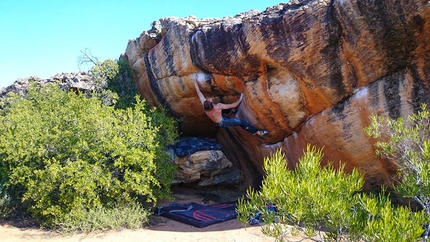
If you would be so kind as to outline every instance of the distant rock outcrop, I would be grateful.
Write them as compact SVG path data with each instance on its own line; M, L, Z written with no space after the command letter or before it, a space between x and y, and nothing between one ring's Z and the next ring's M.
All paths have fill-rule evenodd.
M95 87L94 82L91 75L85 72L80 72L76 73L59 73L50 78L46 79L42 79L38 77L21 78L17 80L11 85L7 87L0 88L0 98L7 94L5 93L12 92L18 93L21 92L26 92L31 82L35 82L34 83L41 86L49 84L55 83L59 84L60 88L67 90L71 89L85 91L92 91Z
M244 172L245 184L258 186L263 174L262 159L280 147L288 159L288 167L294 168L308 142L324 149L324 161L345 161L347 171L357 166L365 175L367 188L391 183L396 173L396 167L389 161L376 156L372 140L368 139L362 131L369 123L369 116L374 113L395 118L408 115L419 108L420 103L430 103L430 2L422 0L397 1L393 0L380 1L354 0L337 1L329 0L293 0L288 3L271 7L262 12L253 11L221 19L198 19L192 16L185 18L164 18L149 31L144 31L139 38L129 41L126 52L129 62L135 71L135 78L139 92L151 105L163 105L174 115L181 118L181 132L186 135L216 137L228 159ZM270 130L269 136L261 140L238 128L217 129L204 113L195 91L192 78L196 72L199 77L201 89L208 96L213 95L220 101L228 103L237 99L239 93L244 92L244 98L235 116L246 120L259 128Z

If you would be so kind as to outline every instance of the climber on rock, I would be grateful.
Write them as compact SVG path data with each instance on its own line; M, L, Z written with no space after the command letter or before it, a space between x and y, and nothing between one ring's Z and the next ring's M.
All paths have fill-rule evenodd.
M230 104L218 103L213 103L213 97L206 99L200 89L197 82L197 74L195 74L194 82L196 91L206 114L215 124L218 127L239 126L250 133L254 135L263 136L269 133L267 130L259 130L251 125L245 121L237 118L233 118L227 117L222 114L222 110L231 109L237 107L241 102L243 97L243 93L241 93L240 98L236 101Z

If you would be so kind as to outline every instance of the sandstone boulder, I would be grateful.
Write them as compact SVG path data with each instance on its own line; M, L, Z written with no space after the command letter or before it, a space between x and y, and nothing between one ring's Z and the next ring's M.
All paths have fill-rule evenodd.
M172 155L174 163L178 166L173 182L173 184L184 183L198 183L198 186L225 185L236 185L240 182L241 178L239 170L233 166L232 162L228 160L221 150L203 150L192 153L188 156L180 157L174 155L173 151L168 152Z
M284 151L290 168L294 168L303 151L308 143L324 148L324 161L346 162L346 169L358 168L366 177L366 188L392 183L397 169L393 164L376 156L372 145L374 141L366 137L362 130L370 123L369 116L374 113L395 118L408 115L419 108L420 103L430 103L430 2L422 0L388 0L384 1L354 0L337 1L327 0L297 0L271 7L262 12L253 11L219 19L198 19L193 16L185 18L163 18L151 31L144 31L139 38L129 41L126 52L130 64L135 71L135 79L139 93L152 105L165 106L173 116L181 118L180 130L183 134L216 138L221 144L228 159L244 173L245 185L258 186L263 174L262 166L263 158L279 148ZM214 96L219 101L227 103L235 101L240 93L244 92L244 98L235 115L270 133L268 137L260 139L236 127L217 129L205 115L195 91L192 77L198 73L199 85L206 96Z

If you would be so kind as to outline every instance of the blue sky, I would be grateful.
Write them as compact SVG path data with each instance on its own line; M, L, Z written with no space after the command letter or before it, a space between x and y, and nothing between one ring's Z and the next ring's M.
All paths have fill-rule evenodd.
M85 49L89 49L92 55L97 57L101 61L107 59L117 59L125 50L129 39L135 39L145 30L149 30L152 22L164 17L172 16L183 17L191 15L201 18L233 16L239 13L253 9L263 11L268 7L287 1L277 0L220 0L214 1L200 0L90 0L0 0L0 88L10 85L17 79L35 76L42 78L49 78L58 73L79 71L78 58Z

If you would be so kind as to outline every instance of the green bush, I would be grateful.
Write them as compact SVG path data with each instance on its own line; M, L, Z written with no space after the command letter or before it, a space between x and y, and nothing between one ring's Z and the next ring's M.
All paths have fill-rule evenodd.
M294 171L286 169L286 161L282 154L279 150L269 158L264 159L264 169L266 173L260 190L248 189L247 196L240 199L237 210L239 214L238 218L241 223L247 224L250 217L255 217L256 213L260 213L265 224L262 232L282 240L285 234L290 231L302 232L309 237L318 236L321 240L334 241L344 240L359 241L414 241L418 239L423 231L422 225L426 223L426 219L422 212L412 213L409 208L399 207L394 207L386 196L361 193L363 178L356 169L349 173L344 173L344 166L340 164L337 170L330 164L321 168L322 150L318 150L308 145L307 149ZM277 207L275 213L267 207L271 202ZM288 224L293 226L292 230L287 228ZM325 232L317 234L315 229Z
M415 114L410 115L406 119L402 118L395 120L374 115L371 118L372 124L364 130L370 137L378 139L376 146L378 149L377 154L390 159L399 166L399 185L395 188L403 195L412 198L416 196L423 200L423 203L430 202L430 113L425 104L421 105L422 110Z
M111 59L108 59L102 62L98 61L97 61L93 67L91 68L89 72L90 72L93 78L93 80L95 84L95 89L98 93L99 92L106 89L108 85L109 80L113 80L119 73L119 66L117 62Z
M94 87L96 92L95 95L104 98L111 95L114 92L118 97L115 103L115 107L124 109L130 107L132 107L135 103L135 96L138 94L135 82L133 78L132 71L126 59L121 59L117 61L108 59L102 62L99 61L95 62L94 61L94 65L90 70L91 75L95 86ZM106 93L105 90L109 90L111 92Z
M12 212L11 198L9 194L5 191L5 186L4 188L5 183L7 180L7 169L4 165L4 164L0 162L0 220L8 217Z
M239 203L239 220L245 224L248 218L248 215L257 212L262 212L265 223L272 224L274 213L270 213L264 208L265 204L269 201L276 204L277 214L284 223L292 224L298 229L304 224L306 234L310 236L315 235L314 230L315 227L324 226L332 229L327 233L331 237L337 237L341 236L346 232L349 225L352 214L351 209L357 201L353 195L360 190L363 184L363 180L359 173L355 170L350 174L346 174L343 170L343 165L336 171L331 164L324 167L319 166L322 158L322 150L318 150L308 145L307 149L294 171L287 169L285 159L280 151L276 152L272 157L264 160L264 167L266 175L262 185L261 191L256 192L251 189L247 191L248 201L242 199ZM274 224L275 227L280 224Z
M116 108L124 108L131 107L134 103L135 99L134 97L138 94L135 81L134 81L131 68L126 60L121 60L121 59L117 61L118 68L118 72L113 78L109 78L107 82L107 89L117 94L118 96L118 100L115 105Z
M399 166L398 181L394 188L397 193L405 197L412 198L419 203L426 213L429 221L430 213L430 114L426 104L422 104L419 112L410 115L406 118L393 119L374 115L371 116L371 124L365 130L366 134L370 137L377 139L376 146L379 149L375 152L380 156L389 159ZM430 231L430 226L428 226L427 235Z
M175 170L174 165L167 161L165 146L174 142L177 135L173 120L166 117L162 112L146 107L145 101L137 99L133 108L119 109L105 105L99 98L59 90L58 86L50 85L42 88L31 86L26 96L10 94L7 101L3 103L3 113L0 117L0 160L8 170L8 179L5 184L9 195L28 204L28 209L47 226L54 226L68 216L78 218L87 212L96 209L111 209L129 204L135 200L143 204L155 204L158 199L168 197L170 193L169 186Z
M150 212L148 209L144 209L141 205L135 202L123 206L112 208L97 208L86 210L79 214L68 214L56 222L58 226L58 232L65 233L69 233L77 231L84 232L90 232L98 230L108 230L121 228L134 229L140 228L143 224L147 223Z
M358 202L353 208L353 214L351 226L349 229L351 240L360 241L420 241L420 237L424 230L423 225L428 222L426 217L423 211L417 212L411 212L410 207L405 207L393 206L389 198L389 195L384 191L379 194L362 194L358 195Z
M11 199L9 195L2 190L0 193L0 220L5 219L3 218L8 218L12 212L12 210Z

